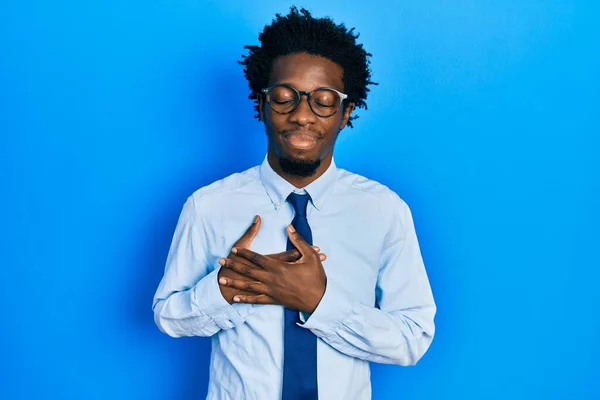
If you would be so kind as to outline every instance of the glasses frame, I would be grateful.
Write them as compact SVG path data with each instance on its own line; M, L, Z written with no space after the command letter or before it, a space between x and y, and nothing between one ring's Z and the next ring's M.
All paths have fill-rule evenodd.
M300 91L288 84L276 84L263 89L261 91L265 96L265 100L271 110L275 113L283 115L293 113L298 107L302 99L302 95L306 95L309 107L314 114L322 118L328 118L336 114L342 106L344 101L348 98L348 95L337 90L333 88L327 87L320 87L310 92L306 91ZM313 93L317 91L323 89L330 90L336 92L340 98L340 104L331 115L321 115L316 112L315 111L312 106L312 97ZM270 102L270 92L277 87L285 87L290 89L296 92L297 96L296 95L297 100L293 106L289 111L283 112L278 111L274 109Z

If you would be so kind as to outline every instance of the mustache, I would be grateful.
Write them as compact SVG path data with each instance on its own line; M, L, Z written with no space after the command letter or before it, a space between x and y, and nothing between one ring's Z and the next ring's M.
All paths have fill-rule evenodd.
M293 136L297 135L302 136L308 136L315 139L320 139L324 138L324 134L320 132L310 129L291 129L289 130L284 130L280 131L280 134L285 137Z

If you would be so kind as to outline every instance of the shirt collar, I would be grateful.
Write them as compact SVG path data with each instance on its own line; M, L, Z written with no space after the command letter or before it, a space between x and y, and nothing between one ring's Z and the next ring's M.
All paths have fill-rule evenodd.
M285 202L290 193L294 192L299 193L307 192L313 205L317 210L321 210L328 196L331 191L338 174L338 170L333 157L330 165L326 171L317 179L303 188L297 188L282 177L273 170L268 161L267 155L260 167L260 177L263 185L275 208L279 209Z

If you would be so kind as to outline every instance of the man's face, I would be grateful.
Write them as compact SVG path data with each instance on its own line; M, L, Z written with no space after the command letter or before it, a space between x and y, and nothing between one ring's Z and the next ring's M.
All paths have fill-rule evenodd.
M279 114L270 109L263 95L260 99L260 111L261 119L265 124L269 147L269 157L278 161L282 171L292 175L303 176L311 176L318 170L323 160L330 161L334 145L339 132L347 123L354 104L349 105L344 112L341 106L332 117L322 117L315 115L309 106L307 96L301 96L301 102L293 112L286 114ZM343 71L340 66L328 59L304 53L299 53L278 57L273 64L269 85L284 84L290 85L299 91L305 91L310 92L316 89L325 87L335 89L343 93Z

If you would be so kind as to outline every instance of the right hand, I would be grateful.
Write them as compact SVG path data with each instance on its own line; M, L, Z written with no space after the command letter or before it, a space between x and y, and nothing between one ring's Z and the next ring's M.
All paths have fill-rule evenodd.
M252 242L258 233L261 225L261 219L257 215L253 223L236 243L231 247L245 248L249 249ZM296 248L288 251L272 254L266 256L280 261L291 262L297 261L302 256ZM225 299L229 304L233 304L233 297L238 294L247 295L257 295L255 293L219 285L221 293ZM243 281L251 281L250 279L228 268L221 268L218 273L218 278L223 277ZM254 268L258 267L231 252L230 252L227 258L237 261L237 262L247 264ZM327 258L325 254L318 253L322 262ZM320 251L319 246L312 246L316 251Z

